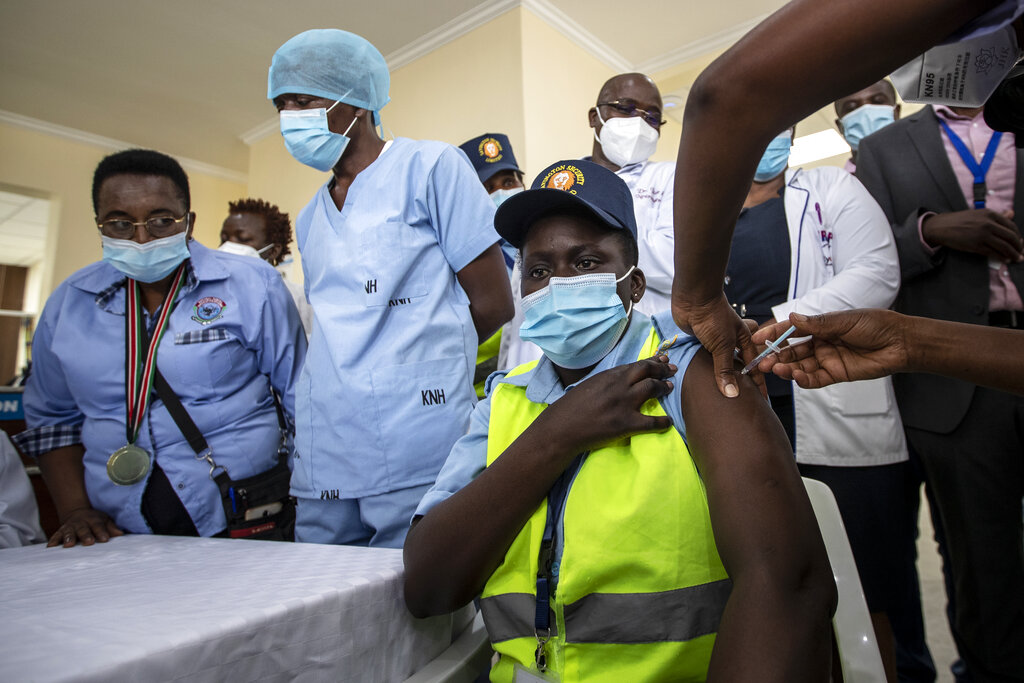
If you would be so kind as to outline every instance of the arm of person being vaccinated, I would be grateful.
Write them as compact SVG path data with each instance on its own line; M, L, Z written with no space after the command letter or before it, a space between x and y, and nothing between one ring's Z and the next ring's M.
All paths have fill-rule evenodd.
M715 541L723 564L734 584L718 630L708 674L708 680L749 681L799 681L826 680L830 659L830 622L836 599L835 587L824 544L786 437L767 402L760 397L749 378L742 378L743 392L733 400L725 398L712 386L713 365L707 353L697 353L682 379L681 406L690 452L704 482Z
M682 328L692 330L714 356L714 378L723 394L734 397L740 392L733 363L734 348L742 346L745 363L756 355L745 329L729 306L721 291L733 230L757 163L769 141L777 134L831 101L871 84L918 55L994 5L996 0L869 0L822 3L815 0L792 0L745 36L701 73L690 92L686 106L675 179L675 276L672 301L673 317Z

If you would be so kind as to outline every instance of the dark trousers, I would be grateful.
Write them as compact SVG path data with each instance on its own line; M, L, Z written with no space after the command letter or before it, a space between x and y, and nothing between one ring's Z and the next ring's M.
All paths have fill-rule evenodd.
M934 502L933 515L937 515L943 529L954 582L954 638L975 683L1024 681L1024 529L1021 504L1024 493L1024 398L978 386L966 416L951 433L941 434L910 428L906 430L911 445L921 459Z
M190 516L178 497L165 473L154 458L152 462L152 472L143 493L141 509L143 515L154 534L179 536L199 536L198 532Z
M902 591L897 606L888 614L896 642L896 664L899 683L934 683L937 674L934 661L927 645L921 599L920 582L917 566L917 549L916 544L919 534L918 521L924 472L916 453L908 446L910 458L901 498L906 506L906 539L912 544L909 550L912 558L893 579ZM944 553L945 543L940 524L933 520L936 541L939 545L940 553ZM943 556L943 567L948 568L948 560Z

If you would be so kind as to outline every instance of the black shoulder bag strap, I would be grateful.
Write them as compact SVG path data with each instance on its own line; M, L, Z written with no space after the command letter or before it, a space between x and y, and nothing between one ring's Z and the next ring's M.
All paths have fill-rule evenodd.
M227 477L226 469L217 465L212 458L212 451L209 447L207 442L176 394L167 382L158 368L154 368L154 387L157 394L161 399L181 432L195 453L198 460L206 460L211 466L210 477L216 482L218 477ZM214 478L213 472L219 468L222 472Z
M212 451L199 429L173 390L158 369L154 368L154 388L181 432L195 453L196 460L205 460L210 466L210 476L219 488L227 522L229 535L233 537L263 538L270 540L291 540L294 532L294 503L288 495L288 484L290 473L287 463L287 454L282 448L279 452L278 463L269 471L244 480L234 481L226 469L214 461ZM262 518L246 518L250 508L281 502L276 508L283 508L283 512L275 512ZM285 427L283 414L278 406L278 417L283 439Z

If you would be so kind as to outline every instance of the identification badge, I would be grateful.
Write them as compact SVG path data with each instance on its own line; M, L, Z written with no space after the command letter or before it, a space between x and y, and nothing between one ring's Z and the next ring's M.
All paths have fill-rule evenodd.
M145 479L150 467L150 457L147 451L133 444L128 444L116 450L109 458L107 464L107 473L110 480L117 485L122 486L132 485Z

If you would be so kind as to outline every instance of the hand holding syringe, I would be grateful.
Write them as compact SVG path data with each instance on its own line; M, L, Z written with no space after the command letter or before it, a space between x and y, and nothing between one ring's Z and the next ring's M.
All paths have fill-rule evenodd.
M747 374L753 369L765 358L769 355L780 351L779 345L796 331L796 326L791 326L774 341L766 340L767 348L762 352L743 368L741 374Z

